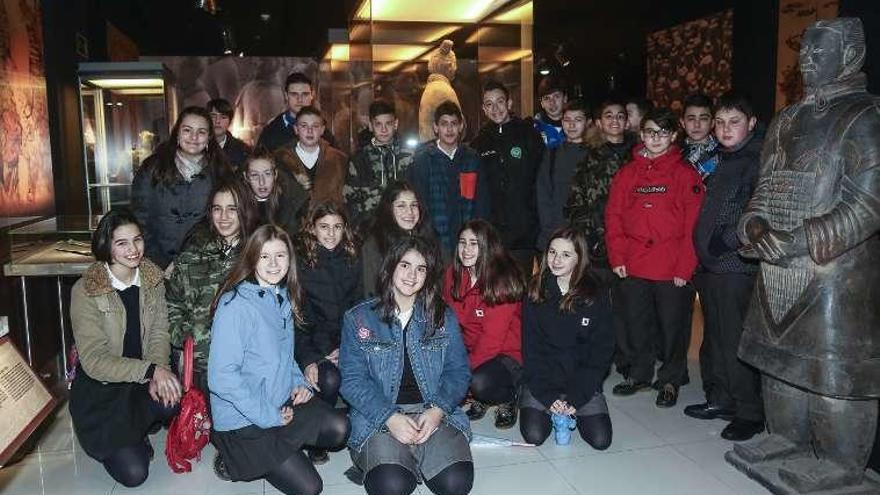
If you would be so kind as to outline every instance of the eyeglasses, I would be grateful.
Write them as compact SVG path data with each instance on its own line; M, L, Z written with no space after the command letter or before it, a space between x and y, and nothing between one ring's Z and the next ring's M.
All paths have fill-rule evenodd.
M647 128L642 130L642 132L647 138L654 139L658 138L658 137L662 139L666 139L670 138L673 134L673 132L667 130L661 129L649 129Z

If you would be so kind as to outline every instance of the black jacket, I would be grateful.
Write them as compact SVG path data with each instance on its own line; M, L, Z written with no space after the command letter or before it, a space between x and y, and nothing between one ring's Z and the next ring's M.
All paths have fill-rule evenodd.
M145 160L135 175L132 185L131 210L144 228L145 254L149 259L164 269L178 254L186 234L204 217L211 192L215 182L214 172L208 164L200 173L195 175L191 182L187 182L178 171L174 184L166 185L160 182L153 184L152 175L162 159L159 154L153 154Z
M245 165L247 159L251 152L250 148L247 144L233 136L233 135L227 132L226 140L222 149L225 154L227 159L236 171L242 171Z
M481 158L481 170L486 176L490 198L490 214L488 219L496 228L501 236L504 246L512 250L533 250L538 232L538 219L536 201L536 180L544 148L541 138L530 123L515 117L503 125L491 123L484 126L471 144Z
M295 358L302 368L321 360L340 345L342 319L345 312L359 301L363 292L362 286L361 261L351 259L340 245L332 252L318 245L318 260L313 268L304 263L304 256L299 256L299 274L303 297L303 317L306 324L301 328L297 328L295 334Z
M573 179L578 166L585 158L587 154L587 144L581 144L566 142L553 149L545 149L540 167L538 172L536 197L540 226L537 243L537 248L541 251L545 250L553 232L567 223L564 211L571 189Z
M524 369L524 382L533 396L549 409L553 402L563 397L573 407L578 408L586 403L598 392L602 392L602 383L610 368L615 346L610 300L606 290L602 290L592 303L576 304L572 313L562 312L559 306L562 297L554 276L548 276L544 278L545 300L539 304L526 300L523 306L522 330Z
M266 124L262 130L257 142L257 147L262 146L271 152L288 143L296 138L294 127L296 120L295 118L289 118L287 110L278 115ZM335 139L328 128L325 128L322 138L327 141L335 148L337 147Z
M761 136L754 134L734 149L719 148L720 154L719 162L714 172L705 178L706 192L694 232L694 240L696 253L703 269L715 273L755 273L759 267L756 262L739 257L737 250L741 245L737 238L737 223L751 197L757 182L760 165L760 157L763 140Z

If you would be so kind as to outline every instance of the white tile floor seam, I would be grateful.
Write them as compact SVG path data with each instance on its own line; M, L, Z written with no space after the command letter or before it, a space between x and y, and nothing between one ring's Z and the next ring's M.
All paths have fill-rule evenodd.
M722 455L733 446L718 436L726 423L722 421L699 421L683 416L683 406L703 400L696 366L691 366L692 383L682 389L678 404L673 409L659 409L654 406L655 392L642 392L631 397L607 396L614 432L613 442L605 452L592 449L575 433L570 446L556 446L552 436L540 447L475 447L473 451L475 467L474 495L596 495L759 495L769 493L727 464ZM173 474L164 462L165 432L150 437L156 452L149 479L141 487L130 489L116 483L107 475L100 464L87 456L75 440L69 415L65 405L56 414L52 424L47 425L34 451L19 462L0 470L0 492L4 495L119 495L134 494L167 495L273 495L280 493L263 481L236 483L219 481L213 473L214 448L209 445L191 473ZM324 495L351 495L364 493L363 488L350 482L342 475L350 465L349 453L345 450L331 454L331 462L317 468L324 481ZM494 409L490 409L485 418L472 424L475 433L521 441L518 427L503 431L494 429ZM604 384L608 392L621 378L613 373ZM414 493L421 495L432 493L421 484Z

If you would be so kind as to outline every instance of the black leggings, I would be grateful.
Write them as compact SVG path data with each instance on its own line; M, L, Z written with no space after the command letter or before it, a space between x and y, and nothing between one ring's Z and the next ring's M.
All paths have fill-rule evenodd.
M265 475L265 479L275 488L286 495L317 495L323 491L323 481L312 463L302 451L296 451L282 463ZM347 417L344 413L334 411L332 414L326 415L314 446L320 449L333 449L343 445L349 435L349 423Z
M482 364L473 371L471 381L471 391L475 399L481 402L492 405L510 402L516 398L516 387L515 378L508 367L501 360L506 359L513 359L506 356L499 355Z
M409 495L415 491L417 483L416 476L405 467L395 464L382 464L368 471L365 477L364 486L368 495ZM469 461L462 461L451 464L434 477L424 482L435 495L466 495L471 491L474 477L474 470L473 463Z
M587 416L576 416L576 422L578 431L583 440L595 449L600 450L605 450L611 445L612 437L612 426L609 414L598 414ZM552 427L550 414L535 408L526 407L520 409L520 430L525 442L541 446L551 433Z
M124 486L129 487L137 487L144 483L149 474L150 454L151 447L145 437L144 441L132 446L121 447L103 461L104 468L112 478ZM165 422L174 416L178 411L178 406L167 407L158 402L151 400L150 405L151 414L160 422Z
M331 361L321 361L318 365L318 386L321 390L315 394L332 407L335 407L338 399L341 382L341 375L339 370Z

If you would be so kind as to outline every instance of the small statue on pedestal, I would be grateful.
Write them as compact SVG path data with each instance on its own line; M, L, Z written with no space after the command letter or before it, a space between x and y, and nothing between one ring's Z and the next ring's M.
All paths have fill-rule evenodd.
M762 371L764 400L769 436L735 446L725 459L776 494L880 494L880 483L866 477L865 468L876 432L880 391L880 130L880 100L866 91L866 77L860 70L867 55L862 21L852 17L817 22L804 33L800 55L800 66L807 92L803 100L782 110L770 126L763 151L761 174L754 194L739 224L739 236L745 246L741 254L761 259L761 270L740 344L739 357Z
M425 89L421 97L419 108L419 138L421 142L435 138L433 129L434 121L434 112L437 106L447 100L451 101L461 108L460 102L451 84L457 70L457 63L456 56L453 50L453 41L447 39L442 41L438 51L431 56L428 65L429 74Z

